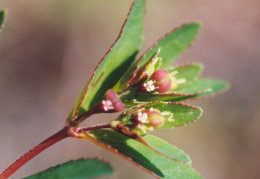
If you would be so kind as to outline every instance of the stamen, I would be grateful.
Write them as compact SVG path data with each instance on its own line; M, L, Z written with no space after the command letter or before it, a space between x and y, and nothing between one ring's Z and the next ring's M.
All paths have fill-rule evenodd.
M172 76L174 76L179 73L178 71L174 71L169 74Z
M186 83L186 79L184 78L180 79L179 78L176 82L178 83L176 84L181 84Z
M148 121L148 114L146 113L138 112L138 117L139 121L143 123L147 123Z
M143 85L146 89L148 92L154 91L156 88L153 81L151 80L143 84Z
M102 106L104 111L113 110L114 110L114 106L112 105L112 101L108 100L102 100Z

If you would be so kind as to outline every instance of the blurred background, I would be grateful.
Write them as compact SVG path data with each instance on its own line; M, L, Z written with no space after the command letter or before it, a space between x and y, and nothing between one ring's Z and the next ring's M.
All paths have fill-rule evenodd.
M21 1L1 0L0 7L8 9L8 18L0 37L0 147L0 172L32 147L51 135L62 127L79 94L88 80L94 68L116 38L132 1L128 0L79 0L75 1L69 0L58 1L54 0L37 1L29 0ZM205 0L147 0L144 36L145 40L141 52L148 48L154 41L173 28L186 22L203 21L203 29L191 48L178 59L176 63L201 62L206 66L202 76L224 79L231 83L232 87L228 92L211 99L193 102L204 109L204 115L197 122L187 126L170 130L157 131L153 133L182 149L192 157L193 165L205 178L216 179L245 178L256 179L260 178L260 78L260 4L258 0L221 0L217 1ZM99 156L112 163L116 171L115 175L109 178L124 178L128 179L137 178L148 179L152 177L116 155L112 154L89 142L75 139L66 139L46 150L28 163L10 178L22 178L62 162L83 157L94 157ZM99 115L90 119L88 124L93 124L111 120L115 116Z

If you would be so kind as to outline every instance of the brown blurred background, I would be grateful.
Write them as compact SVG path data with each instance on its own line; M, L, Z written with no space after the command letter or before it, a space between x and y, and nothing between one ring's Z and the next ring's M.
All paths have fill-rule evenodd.
M55 132L62 127L67 116L97 63L102 57L116 37L127 13L132 0L79 0L75 1L69 0L58 1L54 0L37 1L29 0L23 1L1 0L0 7L8 9L8 18L4 29L0 35L0 151L0 172L26 151ZM225 79L231 83L232 87L228 92L211 99L191 103L204 108L204 116L198 121L189 126L170 130L157 131L153 133L163 138L182 149L192 157L193 165L205 178L216 179L245 178L256 179L260 178L260 86L260 4L258 0L221 0L217 1L205 0L147 0L146 7L147 12L145 22L145 39L141 52L145 50L157 39L171 29L185 22L202 21L204 26L194 45L178 59L177 63L200 62L204 64L205 68L203 76ZM100 156L111 162L117 172L112 178L138 178L147 179L152 177L124 160L87 141L72 139L67 139L48 149L32 160L11 177L21 178L62 162L82 157L91 157ZM108 121L114 116L100 115L92 118L88 124L93 124L104 121Z

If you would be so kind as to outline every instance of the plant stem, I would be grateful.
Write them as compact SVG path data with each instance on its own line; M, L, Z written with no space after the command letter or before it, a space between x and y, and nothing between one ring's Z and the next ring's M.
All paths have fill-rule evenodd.
M0 174L0 179L5 179L12 175L12 174L22 166L29 161L34 157L44 150L56 143L65 138L69 137L68 130L68 129L69 128L65 127L53 135L36 146L30 150L18 159L6 169Z
M93 126L87 127L79 128L78 133L81 133L83 131L88 131L98 129L106 128L110 128L110 123L105 123L103 124L98 124Z
M100 104L99 104L95 106L91 109L82 114L73 120L66 123L67 126L76 127L87 118L93 115L94 114L100 113L101 112L100 109Z
M66 126L62 129L50 137L39 144L37 145L22 156L13 163L6 169L0 174L0 179L6 179L10 176L21 167L37 155L49 147L65 138L69 137L73 137L77 138L77 135L72 131L76 131L76 133L79 133L83 131L87 131L104 128L110 128L110 124L108 123L104 123L106 124L98 124L93 126L81 128L75 128L71 126ZM84 115L83 119L85 117Z

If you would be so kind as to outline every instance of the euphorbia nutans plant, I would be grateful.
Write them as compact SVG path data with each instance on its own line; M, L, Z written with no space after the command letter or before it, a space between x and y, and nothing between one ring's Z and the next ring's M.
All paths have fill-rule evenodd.
M191 167L191 161L188 155L174 146L161 139L149 134L152 130L170 129L188 124L199 118L203 112L201 108L182 103L191 100L208 97L226 88L228 84L222 81L203 78L198 77L202 69L202 64L193 63L171 66L175 59L189 47L201 28L201 23L190 23L182 25L163 36L156 42L141 56L136 59L142 40L144 9L144 0L135 0L132 5L118 37L98 64L87 84L80 95L75 105L66 120L65 126L55 134L32 149L12 164L0 174L1 179L7 178L27 162L44 150L57 142L68 137L89 140L102 147L122 157L157 178L202 178L198 172ZM75 160L31 176L27 178L87 178L91 176L98 176L112 173L110 166L100 160L90 159ZM81 126L82 122L97 113L118 113L118 117L104 124L99 124L92 126ZM91 169L92 165L104 167L95 175ZM1 11L0 23L4 22L5 12Z

